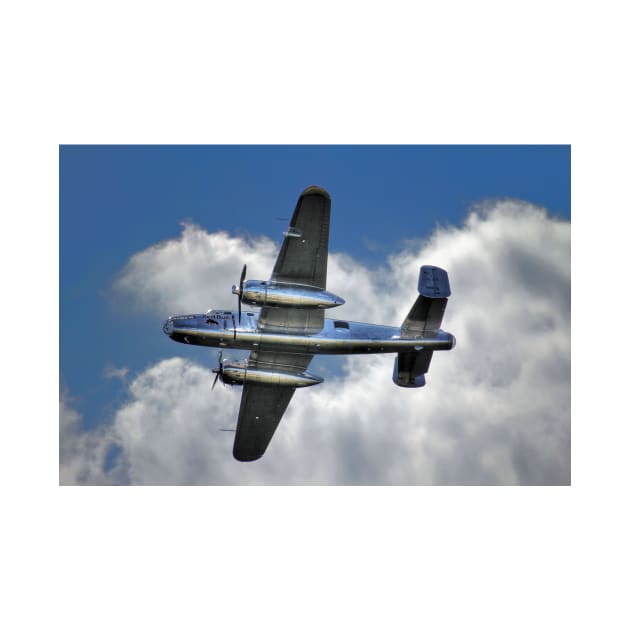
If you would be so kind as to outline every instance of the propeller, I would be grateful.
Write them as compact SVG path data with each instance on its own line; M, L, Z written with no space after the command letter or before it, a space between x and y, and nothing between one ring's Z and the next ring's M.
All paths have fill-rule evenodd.
M242 301L243 287L247 268L246 264L244 264L240 278L238 293L238 320L240 326L241 320Z
M219 358L219 366L218 368L214 368L213 367L212 372L216 374L213 384L211 389L213 390L216 385L218 379L221 378L221 382L223 382L223 368L222 351L220 351Z

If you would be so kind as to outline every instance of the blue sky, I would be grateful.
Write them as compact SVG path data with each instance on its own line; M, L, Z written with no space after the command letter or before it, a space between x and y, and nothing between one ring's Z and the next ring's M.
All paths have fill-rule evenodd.
M330 251L342 251L367 264L377 266L407 239L428 237L437 225L461 224L472 205L488 199L513 198L544 206L553 215L570 219L570 148L566 146L60 146L60 378L87 428L108 420L126 395L120 380L103 376L106 368L126 366L132 374L163 358L182 355L181 349L164 337L159 326L168 313L137 313L111 291L113 282L132 255L156 243L179 236L182 221L191 221L211 232L225 230L234 235L265 235L279 242L300 191L311 183L325 187L333 197ZM231 308L234 301L229 289L236 278L225 278L225 302L207 306ZM190 357L211 363L206 350L191 349Z

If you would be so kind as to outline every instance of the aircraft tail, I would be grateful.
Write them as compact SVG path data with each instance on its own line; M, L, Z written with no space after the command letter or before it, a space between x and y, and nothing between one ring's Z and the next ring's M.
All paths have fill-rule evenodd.
M420 347L422 338L432 338L438 335L446 307L451 291L447 272L440 268L432 266L422 266L420 270L418 286L419 295L401 327L401 338L418 338ZM416 351L400 352L395 360L393 376L393 382L402 387L421 387L426 384L425 375L428 371L434 350L424 349Z

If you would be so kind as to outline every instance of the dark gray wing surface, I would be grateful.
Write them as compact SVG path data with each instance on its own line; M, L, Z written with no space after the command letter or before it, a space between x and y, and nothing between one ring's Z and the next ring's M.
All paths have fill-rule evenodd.
M277 387L253 383L244 384L233 451L234 458L240 461L253 461L259 459L264 453L295 391L295 387Z
M325 289L326 283L331 202L329 194L320 187L312 186L303 191L298 201L271 276L271 281L310 285ZM315 334L323 328L324 320L324 309L299 309L288 307L262 307L258 322L260 331L293 334Z
M325 289L326 283L331 200L329 194L322 188L312 186L303 191L298 201L271 276L272 281L309 285Z
M295 391L294 387L267 385L252 383L245 383L243 390L233 450L234 458L240 461L253 461L259 459L264 454L287 407ZM252 352L247 365L287 372L294 371L298 373L305 371L312 360L312 355L306 355L272 352Z

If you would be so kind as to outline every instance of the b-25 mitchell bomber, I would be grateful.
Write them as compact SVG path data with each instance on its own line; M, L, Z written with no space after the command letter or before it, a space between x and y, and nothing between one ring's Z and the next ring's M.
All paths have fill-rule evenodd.
M312 186L304 190L298 200L270 279L266 281L246 280L246 264L242 271L239 284L231 289L238 298L238 310L210 310L206 313L169 317L163 325L163 332L176 342L212 347L246 349L251 351L247 361L235 362L224 360L221 351L212 388L219 379L225 384L242 385L243 389L232 455L239 461L256 461L263 455L296 389L319 384L324 380L306 370L315 354L353 354L396 353L392 380L400 387L423 387L434 350L451 350L455 345L455 336L440 329L450 291L448 276L445 270L432 266L422 266L419 273L418 297L400 328L396 327L324 318L325 310L345 304L344 300L326 289L331 198L323 188ZM260 307L259 312L243 311L242 304Z

